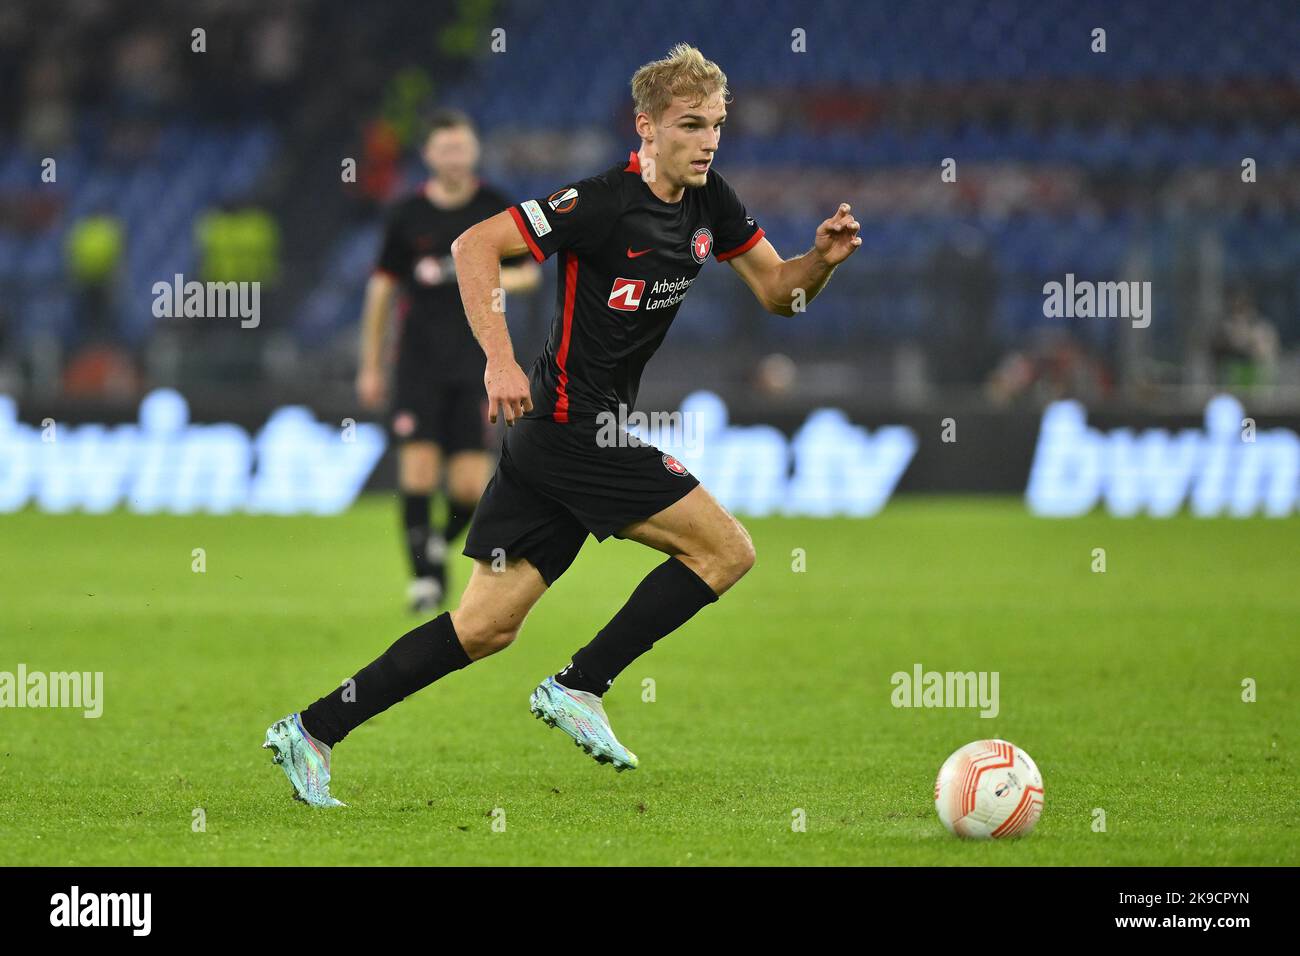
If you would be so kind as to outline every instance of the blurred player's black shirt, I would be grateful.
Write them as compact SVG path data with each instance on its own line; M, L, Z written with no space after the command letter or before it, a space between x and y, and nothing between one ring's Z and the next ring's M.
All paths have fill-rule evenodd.
M763 232L722 177L711 168L703 187L686 189L681 202L668 203L656 197L644 180L636 152L626 162L561 189L542 199L524 201L509 208L536 261L560 251L556 312L545 348L531 370L532 418L550 418L559 422L594 419L600 412L634 407L643 368L663 340L688 288L710 255L721 261L746 252L762 239Z
M469 327L455 278L431 285L429 280L439 272L438 261L448 261L451 244L466 229L505 210L510 204L507 197L482 182L468 203L452 209L435 206L421 190L393 206L389 214L377 268L398 280L402 293L399 364L408 368L427 365L427 374L447 383L482 382L485 358ZM523 256L503 262L508 265L528 261Z

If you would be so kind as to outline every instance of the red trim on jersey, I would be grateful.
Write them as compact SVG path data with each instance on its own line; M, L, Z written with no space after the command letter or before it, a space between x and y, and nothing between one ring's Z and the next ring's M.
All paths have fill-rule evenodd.
M531 236L527 225L524 221L522 215L515 206L511 206L508 210L512 216L533 257L539 263L544 262L545 257Z
M641 171L638 152L632 151L629 155L629 162L623 171L640 175Z
M744 243L740 246L726 252L716 254L715 257L718 262L723 262L733 257L746 253L763 238L765 234L763 229L760 226L755 233Z
M553 419L557 422L568 423L569 398L567 392L568 375L566 365L571 335L578 276L578 258L570 251L565 251L565 297L563 310L561 342L556 355L556 359L559 370Z

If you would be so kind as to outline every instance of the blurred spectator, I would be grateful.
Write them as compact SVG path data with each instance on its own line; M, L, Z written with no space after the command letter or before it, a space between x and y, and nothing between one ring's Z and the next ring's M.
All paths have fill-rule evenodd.
M1250 292L1243 288L1234 296L1227 315L1215 330L1210 346L1216 372L1216 379L1220 384L1241 387L1272 383L1275 377L1279 345L1279 339L1276 327L1260 313Z
M86 343L101 342L114 337L117 330L117 305L119 281L126 241L123 223L114 215L102 210L75 222L69 230L65 244L66 267L75 289L77 315L80 319L79 337Z
M50 55L36 60L28 71L25 94L26 105L22 123L22 136L26 146L45 155L52 154L73 140L75 119L68 93L68 69L58 56Z
M1030 401L1038 405L1062 399L1076 399L1086 404L1106 398L1112 389L1112 377L1102 362L1097 359L1068 331L1061 329L1041 329L1035 336L1035 343L1030 349L1011 352L1004 357L988 379L986 391L991 401L1000 405L1010 404L1019 400Z
M303 39L301 25L292 12L284 11L269 15L251 33L253 74L272 96L284 89L295 79L300 71Z
M383 203L392 196L401 179L401 142L390 122L381 119L373 121L367 125L364 136L363 159L359 173L360 186L363 195L377 203Z
M210 211L201 216L196 226L195 235L200 261L200 276L203 281L230 282L257 281L264 285L263 293L276 284L280 270L280 230L275 220L266 210L254 205L224 207Z
M146 28L127 35L120 40L113 54L114 114L121 119L159 120L167 106L173 102L178 94L179 82L174 55L175 38L165 29Z
M764 396L777 397L789 394L795 386L798 375L797 364L788 356L781 353L772 353L763 357L753 368L750 377L750 386Z
M74 354L63 371L62 386L66 394L84 397L131 394L135 386L135 373L130 355L117 344L119 291L126 239L124 226L120 219L107 211L100 211L75 222L69 230L65 244L66 267L73 286L78 324Z
M986 378L997 362L998 350L993 330L998 298L998 280L997 267L984 236L974 227L959 227L939 245L931 257L924 280L930 296L930 308L923 337L930 373L935 380L947 384L977 384Z
M121 398L135 394L139 388L133 361L125 351L115 345L104 343L89 346L81 350L69 363L63 374L62 381L63 393L71 397L110 397Z
M10 331L11 319L5 304L0 301L0 394L11 394L17 390L20 383L20 372L12 346Z
M256 325L245 329L238 321L211 316L174 323L173 328L181 335L182 349L180 368L183 381L228 384L256 380L264 358L262 346L268 339L268 317L274 314L273 291L280 277L281 230L273 215L254 203L226 204L200 216L194 229L201 281L223 283L258 283L257 300L259 312Z

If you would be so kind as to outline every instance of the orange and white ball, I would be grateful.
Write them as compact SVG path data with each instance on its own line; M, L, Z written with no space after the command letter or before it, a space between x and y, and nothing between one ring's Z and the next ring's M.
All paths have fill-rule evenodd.
M969 839L995 839L1027 835L1035 826L1043 809L1044 791L1041 773L1027 753L1004 740L991 739L973 742L955 751L942 765L935 783L935 803L940 820L951 833Z

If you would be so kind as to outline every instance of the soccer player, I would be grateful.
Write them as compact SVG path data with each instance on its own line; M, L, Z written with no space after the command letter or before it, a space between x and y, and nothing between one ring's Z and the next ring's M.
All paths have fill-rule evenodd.
M455 111L445 111L432 118L422 156L432 176L419 191L395 206L390 214L377 266L367 285L363 315L357 390L363 408L378 409L387 391L381 353L392 302L400 288L403 295L390 430L399 447L399 482L402 518L412 575L407 598L415 613L434 611L447 593L445 558L447 547L467 525L487 481L490 465L485 447L486 425L481 376L481 354L466 321L456 284L451 244L462 231L511 205L505 197L475 176L480 145L469 117ZM505 293L533 289L540 283L540 268L525 256L501 267L500 286ZM444 461L446 472L447 521L441 529L430 522L431 498L439 487Z
M302 800L317 806L339 805L328 789L331 748L362 722L444 676L513 643L530 609L571 564L588 535L633 540L666 554L609 622L558 673L545 678L529 697L532 713L572 737L596 761L632 770L639 759L615 738L601 698L626 666L736 584L756 558L748 533L677 460L644 443L599 441L596 417L635 403L642 368L664 338L688 286L709 257L729 263L768 312L789 316L823 289L835 268L860 246L859 227L846 203L817 228L812 249L797 258L783 261L713 164L726 114L726 76L695 48L679 43L666 58L641 67L631 81L640 150L604 172L519 204L468 229L452 246L467 316L487 359L484 378L492 420L500 414L507 424L500 462L477 510L463 552L477 562L458 607L407 633L350 681L268 729L267 742ZM493 306L500 260L526 250L538 260L560 255L556 313L546 347L526 376L513 355L504 314Z

